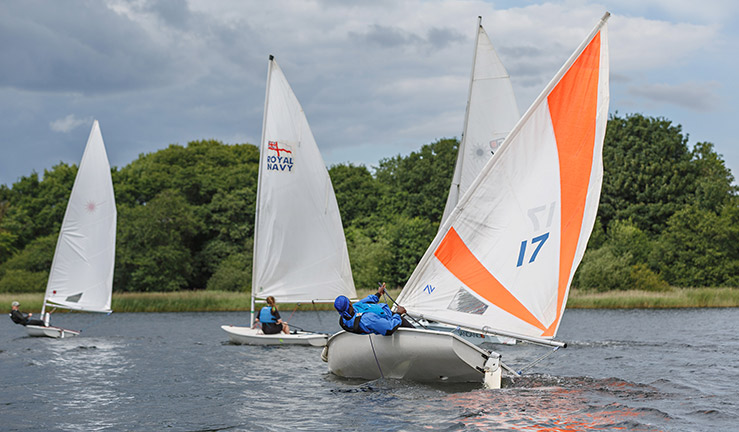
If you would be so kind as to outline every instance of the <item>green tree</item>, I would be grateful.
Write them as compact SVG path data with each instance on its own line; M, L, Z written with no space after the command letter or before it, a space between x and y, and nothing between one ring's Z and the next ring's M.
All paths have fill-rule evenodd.
M691 163L692 157L687 145L688 138L682 135L681 126L673 124L667 119L646 117L640 114L633 114L625 117L612 116L608 122L603 154L604 174L601 200L598 214L606 230L612 221L630 219L642 230L649 233L658 234L665 228L667 220L677 211L694 199L699 173L696 165Z

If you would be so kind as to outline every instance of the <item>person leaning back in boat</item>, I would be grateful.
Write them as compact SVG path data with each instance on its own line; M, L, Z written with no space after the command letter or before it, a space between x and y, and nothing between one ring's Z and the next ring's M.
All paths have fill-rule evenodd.
M275 298L269 295L266 299L267 305L262 308L256 319L255 326L261 323L261 327L264 334L276 334L282 332L289 335L289 328L288 324L282 321L276 304Z
M415 328L400 315L406 312L402 306L397 307L398 313L393 313L386 303L379 303L380 296L385 292L385 284L383 283L376 294L370 295L359 301L353 304L350 301L346 296L339 296L335 299L334 306L337 311L340 315L339 320L339 324L345 331L360 334L376 334L388 336L393 334L399 327Z
M24 326L29 325L33 325L44 326L45 324L42 320L36 319L31 319L32 313L25 314L19 310L19 302L13 301L11 305L11 311L10 316L12 320L16 323Z

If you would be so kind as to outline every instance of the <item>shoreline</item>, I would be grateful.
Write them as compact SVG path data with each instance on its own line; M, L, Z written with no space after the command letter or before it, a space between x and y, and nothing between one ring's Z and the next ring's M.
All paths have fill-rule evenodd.
M567 309L660 309L683 308L739 307L739 288L673 288L664 292L630 291L615 291L599 293L571 290L567 304ZM123 293L113 293L112 308L115 312L183 312L250 311L250 292L233 292L200 290L196 291ZM43 293L0 293L0 304L9 310L12 301L20 301L22 311L37 313L41 308L43 300ZM333 304L314 304L308 303L299 305L298 310L333 310ZM280 303L278 298L278 306L282 312L296 310L296 304ZM362 298L375 292L375 290L357 290L358 298ZM392 298L397 298L400 289L387 290ZM60 308L57 313L67 311Z

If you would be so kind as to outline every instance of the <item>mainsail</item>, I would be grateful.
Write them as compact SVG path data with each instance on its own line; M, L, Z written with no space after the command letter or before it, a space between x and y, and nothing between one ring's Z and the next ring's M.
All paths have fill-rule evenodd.
M111 308L112 285L114 268L117 212L110 168L99 124L95 121L92 127L73 187L61 227L46 289L44 305L48 304L69 309L94 312L109 312Z
M608 113L608 53L606 15L561 69L509 134L496 155L487 164L444 223L398 298L411 315L483 331L489 330L535 338L554 338L561 320L573 275L584 253L596 216L603 174L602 149Z
M253 298L275 297L278 302L290 302L333 301L336 296L345 295L351 298L356 297L345 238L336 199L329 175L300 104L276 61L270 55L260 156L255 233L252 287Z
M477 32L463 134L460 143L453 177L442 219L442 224L449 216L463 194L469 187L519 119L519 113L509 76L482 25L478 17Z

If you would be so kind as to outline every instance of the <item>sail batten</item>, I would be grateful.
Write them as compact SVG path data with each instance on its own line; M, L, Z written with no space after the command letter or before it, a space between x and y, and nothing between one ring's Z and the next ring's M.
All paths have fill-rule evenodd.
M292 302L331 301L339 295L356 298L344 234L337 203L329 175L302 108L278 64L271 56L269 65L260 156L259 179L255 228L252 294L254 299L274 296L278 302Z
M602 148L608 109L608 67L606 25L607 14L570 58L512 130L494 157L490 159L446 220L398 298L398 302L414 313L456 325L464 324L470 328L494 328L504 332L537 338L554 338L559 326L574 272L581 260L595 221L602 180Z

